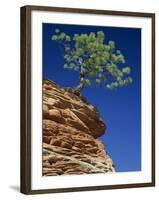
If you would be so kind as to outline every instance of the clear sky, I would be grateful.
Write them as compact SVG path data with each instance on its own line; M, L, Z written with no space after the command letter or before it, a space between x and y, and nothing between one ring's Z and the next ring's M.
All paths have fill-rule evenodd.
M133 79L133 83L129 86L118 88L115 90L108 90L103 86L87 87L83 90L82 94L86 97L89 102L97 107L101 117L107 126L107 131L103 136L99 138L104 144L108 153L111 157L116 167L117 172L137 171L141 170L141 29L133 28L108 27L94 26L70 25L54 24L43 24L43 77L47 78L54 81L62 87L74 87L79 84L78 73L73 71L69 70L63 68L64 62L62 51L59 46L59 44L50 39L56 28L72 36L76 33L87 33L101 31L101 30L105 33L106 37L105 41L114 40L117 48L125 55L126 65L131 67L131 76Z

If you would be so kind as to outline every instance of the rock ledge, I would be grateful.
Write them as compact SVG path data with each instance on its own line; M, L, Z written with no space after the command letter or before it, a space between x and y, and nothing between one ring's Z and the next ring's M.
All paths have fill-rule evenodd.
M71 92L61 88L56 84L50 80L44 79L43 82L43 175L46 176L74 174L105 173L110 172L115 172L115 168L111 159L107 154L103 144L99 140L95 139L104 134L106 129L105 125L101 119L95 107L85 102L82 98L77 96Z

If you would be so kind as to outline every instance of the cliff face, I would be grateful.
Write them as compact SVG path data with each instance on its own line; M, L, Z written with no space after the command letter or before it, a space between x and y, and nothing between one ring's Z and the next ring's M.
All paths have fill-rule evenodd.
M105 149L102 143L98 140L96 138L102 135L105 131L106 127L95 108L91 105L85 102L82 98L75 95L71 92L61 88L54 83L48 80L44 80L43 83L43 175L48 176L68 174L77 174L100 173L115 172L114 166L111 159L107 154Z

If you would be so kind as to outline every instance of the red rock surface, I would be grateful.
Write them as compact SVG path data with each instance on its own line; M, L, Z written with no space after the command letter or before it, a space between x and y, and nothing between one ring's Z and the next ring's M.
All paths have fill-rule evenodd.
M111 159L107 154L103 144L97 138L103 134L104 134L106 127L99 115L95 107L85 102L82 98L77 96L70 91L61 88L53 82L45 79L43 82L43 175L48 176L68 174L80 174L97 173L101 173L114 172L115 170L113 163Z

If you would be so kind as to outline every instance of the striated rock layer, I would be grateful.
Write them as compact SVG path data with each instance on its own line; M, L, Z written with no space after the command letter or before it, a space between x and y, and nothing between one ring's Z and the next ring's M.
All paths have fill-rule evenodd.
M103 134L104 134L106 127L99 115L95 107L87 103L82 97L78 97L70 91L61 88L53 82L46 79L43 82L43 175L46 176L73 174L103 173L114 172L115 170L113 163L111 159L107 154L105 149L102 143L97 138Z

